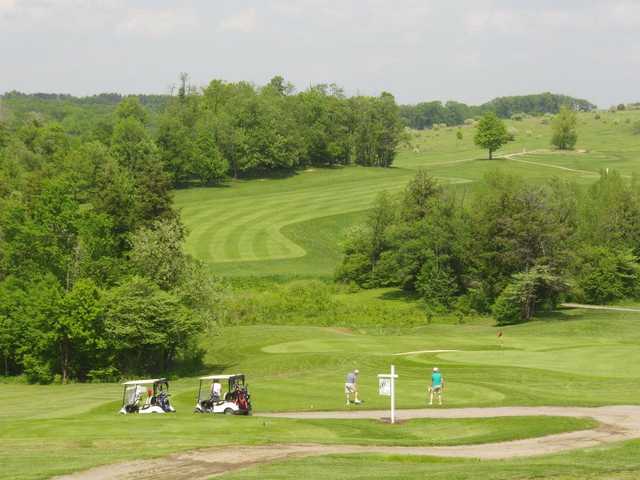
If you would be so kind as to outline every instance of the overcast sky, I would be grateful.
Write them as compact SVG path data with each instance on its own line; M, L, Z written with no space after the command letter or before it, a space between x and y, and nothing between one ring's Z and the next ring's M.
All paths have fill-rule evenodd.
M351 93L376 94L387 89L402 103L436 99L480 103L496 96L551 91L586 98L603 107L626 101L640 101L640 1L636 0L385 0L172 0L0 0L0 93L8 90L58 92L82 95L102 92L141 93L166 93L181 71L188 72L197 86L206 85L211 79L248 80L261 85L279 73L302 90L310 84L335 82Z

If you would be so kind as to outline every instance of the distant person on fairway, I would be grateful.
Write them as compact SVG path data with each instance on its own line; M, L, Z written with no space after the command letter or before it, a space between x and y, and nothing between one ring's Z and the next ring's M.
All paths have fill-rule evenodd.
M438 367L434 367L431 378L431 384L429 388L429 392L430 396L429 401L429 405L433 405L433 401L434 393L437 397L440 405L442 405L442 394L444 387L444 379Z
M358 404L362 402L358 398L358 392L357 383L359 372L357 368L353 372L349 372L346 377L345 388L346 400L346 404L350 406L351 400L350 398L353 393L354 397L354 402L352 403Z

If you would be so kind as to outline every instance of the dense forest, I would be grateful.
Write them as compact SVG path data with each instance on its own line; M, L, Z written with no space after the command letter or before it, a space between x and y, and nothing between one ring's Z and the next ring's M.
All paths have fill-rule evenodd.
M145 112L138 100L125 99L117 107L112 117L113 131L107 144L95 139L80 140L67 134L57 122L42 123L35 118L2 130L0 145L0 350L3 374L25 373L31 381L50 382L57 373L63 380L116 378L125 373L172 368L176 359L192 356L194 333L206 327L213 310L214 286L199 264L182 253L184 230L172 205L170 176L163 166L159 151L143 123Z
M261 89L245 82L229 83L214 81L201 91L188 86L185 78L173 97L101 95L84 99L55 95L5 94L0 113L0 369L5 375L24 373L30 381L47 383L59 376L61 381L111 379L138 373L166 372L199 359L195 342L197 333L215 326L220 286L200 264L182 251L186 232L172 203L171 188L192 182L211 183L230 177L274 170L291 170L307 165L350 164L391 166L402 128L394 98L385 92L378 97L347 97L335 86L316 86L298 94L279 76Z
M586 100L573 98L568 96L549 93L527 95L499 97L478 106L472 106L450 100L444 104L440 101L422 102L415 105L400 105L400 113L405 125L415 129L431 128L435 125L443 125L451 126L464 124L465 120L476 118L488 112L493 112L501 118L518 118L524 115L541 115L547 113L554 114L559 112L561 107L565 107L578 111L591 111L597 107Z
M495 172L488 175L473 202L467 202L460 190L444 188L422 170L400 196L379 195L366 223L352 230L344 245L344 259L338 271L338 278L345 282L354 282L365 288L395 286L419 294L431 311L439 312L455 310L463 313L493 313L499 323L514 323L530 319L538 308L553 307L559 299L566 298L597 304L640 296L640 185L636 178L630 184L615 172L603 172L598 181L586 189L554 178L541 185L534 185L519 177Z

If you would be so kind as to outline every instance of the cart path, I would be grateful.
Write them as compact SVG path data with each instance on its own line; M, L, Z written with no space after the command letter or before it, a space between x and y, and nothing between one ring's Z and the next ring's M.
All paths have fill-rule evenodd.
M609 306L603 305L597 305L574 303L563 303L559 305L566 308L576 308L585 309L604 310L613 311L628 312L640 312L640 308L628 307Z
M421 455L491 460L551 454L576 449L592 447L625 440L640 438L640 406L608 406L595 408L581 407L512 407L445 409L421 409L401 410L397 412L398 419L405 420L420 418L484 418L518 416L546 416L591 417L600 423L597 428L514 441L458 446L422 447L302 444L276 444L260 446L222 446L174 454L158 459L135 461L103 466L65 476L54 477L58 480L95 480L163 478L183 480L190 479L205 479L223 474L227 472L285 459L334 454L372 453L402 455ZM353 410L351 411L270 413L260 414L255 416L274 418L316 419L386 419L389 412L377 410Z

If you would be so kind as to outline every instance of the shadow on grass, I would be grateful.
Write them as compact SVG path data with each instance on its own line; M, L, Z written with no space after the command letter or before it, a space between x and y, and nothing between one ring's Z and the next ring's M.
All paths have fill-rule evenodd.
M545 322L550 321L565 321L580 320L584 316L583 312L577 311L576 309L572 309L558 308L559 309L548 311L542 311L536 314L533 320L536 321L541 321Z
M399 289L396 289L384 292L377 297L382 300L398 301L405 302L417 302L421 300L420 295L416 292L409 292Z
M237 362L231 362L223 364L211 364L200 361L198 364L188 363L175 365L177 366L170 371L170 378L178 378L200 376L220 374L227 370L236 366Z

